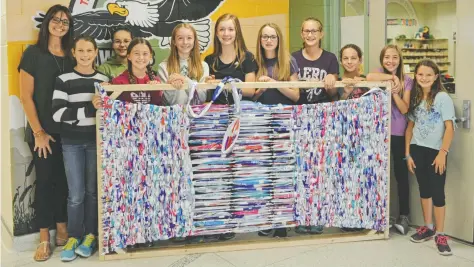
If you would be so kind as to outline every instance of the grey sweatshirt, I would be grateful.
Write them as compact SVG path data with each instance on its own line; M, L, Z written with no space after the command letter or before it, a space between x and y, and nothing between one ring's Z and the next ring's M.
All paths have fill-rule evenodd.
M164 104L167 105L183 104L187 104L189 95L189 91L190 87L182 90L168 90L164 91ZM167 83L169 75L167 69L167 61L165 60L159 64L158 69L158 74L162 83ZM206 90L197 90L193 100L191 104L203 104L206 100ZM188 77L188 64L187 60L180 59L180 74L186 77ZM203 82L205 77L209 76L209 68L208 64L202 61L203 70L204 70L203 74L201 78L198 82ZM187 78L189 83L192 79Z

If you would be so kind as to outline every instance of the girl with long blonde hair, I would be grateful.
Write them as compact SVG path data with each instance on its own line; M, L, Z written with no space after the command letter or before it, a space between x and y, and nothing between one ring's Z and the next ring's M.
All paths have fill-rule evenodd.
M257 77L257 81L261 82L284 81L298 81L298 67L294 58L286 51L284 42L282 32L278 25L271 23L267 23L262 26L259 31L257 41L257 46L256 59L258 67ZM254 99L265 104L286 104L291 105L296 103L299 98L299 88L286 88L272 89L262 88L257 90Z
M210 66L210 76L206 78L206 82L214 83L224 78L229 76L233 78L237 78L245 82L255 82L255 73L257 69L257 65L253 54L248 50L244 40L239 20L234 14L224 14L218 18L215 25L214 32L214 52L210 55L206 56L205 61ZM215 104L233 104L233 98L227 96L226 91L219 96ZM249 89L242 89L243 99L250 100L255 96L256 90L251 88ZM212 96L212 90L208 90L210 94Z
M177 90L168 90L164 92L164 101L165 105L183 104L187 103L189 95L189 88L185 90L180 90L186 82L194 81L203 82L205 77L209 76L209 68L208 64L200 59L200 55L199 44L196 31L189 23L183 23L176 26L172 32L171 41L171 51L169 57L164 61L159 64L158 70L158 74L162 82L172 84ZM202 90L197 90L194 99L193 104L202 104L206 99L206 91Z
M380 60L381 67L374 72L367 74L367 81L390 81L392 85L391 138L391 151L394 164L395 176L398 186L398 196L400 215L394 225L400 233L407 234L409 227L408 217L409 215L409 193L408 170L404 161L405 155L405 132L407 124L407 120L405 114L409 111L410 96L413 85L413 81L409 76L405 75L403 68L404 66L402 52L398 46L390 44L381 49Z

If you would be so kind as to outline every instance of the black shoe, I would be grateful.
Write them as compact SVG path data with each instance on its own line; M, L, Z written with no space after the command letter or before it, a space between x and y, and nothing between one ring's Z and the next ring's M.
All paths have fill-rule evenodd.
M408 233L409 229L409 221L407 216L401 215L400 217L394 225L397 230L403 235L405 235Z
M273 229L269 229L267 230L262 230L258 232L258 235L263 237L268 236L271 234L272 230Z
M360 232L366 229L362 228L352 228L342 227L344 228L340 228L342 232Z
M287 237L287 229L285 228L277 228L279 229L275 229L275 231L273 235L273 237L278 237L282 238Z
M435 231L428 228L429 227L423 226L416 229L417 233L416 233L412 235L410 240L413 242L418 243L424 242L429 240L435 236Z
M435 237L435 241L438 251L439 254L444 256L448 256L452 255L452 252L448 244L448 237L444 235L438 235Z
M226 234L222 234L219 236L219 240L224 241L230 240L234 238L235 238L235 233L224 233Z

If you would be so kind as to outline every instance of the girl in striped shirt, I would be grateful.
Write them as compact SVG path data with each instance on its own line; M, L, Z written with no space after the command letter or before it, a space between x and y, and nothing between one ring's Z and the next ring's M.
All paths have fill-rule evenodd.
M72 261L79 255L83 257L88 257L95 251L98 228L97 189L97 170L95 114L96 110L92 102L95 91L94 82L108 82L108 78L104 75L95 70L94 62L98 52L97 45L93 38L86 36L76 38L72 51L77 63L72 72L62 74L57 78L52 100L53 120L61 123L60 136L61 134L63 155L69 192L67 208L68 218L67 228L68 226L69 239L60 254L61 261Z

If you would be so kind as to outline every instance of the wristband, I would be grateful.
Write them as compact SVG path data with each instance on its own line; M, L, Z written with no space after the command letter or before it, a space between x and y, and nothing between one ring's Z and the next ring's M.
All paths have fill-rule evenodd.
M411 156L409 153L408 156L407 154L405 158L403 158L403 160L407 160L411 158Z
M445 149L441 148L440 151L442 151L446 153L447 155L449 152L449 151Z
M33 135L35 138L40 137L45 133L44 129L41 129L33 133Z

